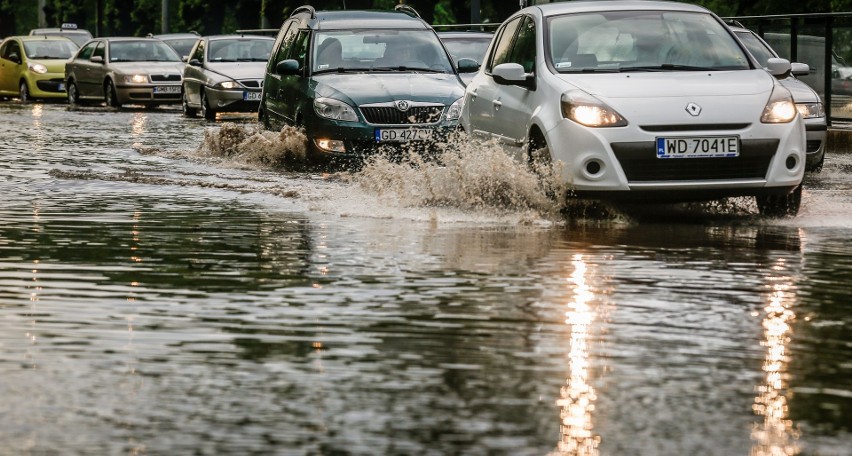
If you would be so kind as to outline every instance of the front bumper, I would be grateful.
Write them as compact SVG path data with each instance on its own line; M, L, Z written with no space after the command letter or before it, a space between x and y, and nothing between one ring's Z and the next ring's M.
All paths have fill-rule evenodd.
M46 73L35 76L31 75L28 81L28 85L31 97L44 99L49 98L65 98L66 96L64 73Z
M445 120L436 124L422 125L375 125L352 122L337 122L313 117L314 125L306 123L306 130L312 155L316 157L337 158L361 158L379 153L386 153L392 157L405 157L412 151L424 155L437 155L441 149L441 145L446 143L452 134L458 131L458 121L454 120L450 121ZM376 131L380 129L407 129L432 129L431 139L425 140L419 140L404 142L379 142L376 138ZM319 146L320 140L329 140L342 141L345 147L346 152L339 152L323 149Z
M210 87L205 87L205 91L211 108L217 111L236 112L255 112L259 109L261 90L243 89L235 90L217 89Z
M823 118L809 119L805 119L806 137L806 164L808 171L816 168L822 161L824 157L827 134L827 126L824 116Z

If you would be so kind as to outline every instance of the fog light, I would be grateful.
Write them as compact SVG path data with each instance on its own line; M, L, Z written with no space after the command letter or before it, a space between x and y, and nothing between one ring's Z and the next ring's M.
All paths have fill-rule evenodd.
M798 162L797 158L795 155L791 155L789 156L788 156L785 163L788 170L793 170L796 166Z
M328 152L345 153L346 149L343 141L339 140L335 140L322 138L318 138L314 140L315 144L320 150Z
M584 174L587 179L597 179L603 175L604 168L604 164L598 159L590 159L584 162Z

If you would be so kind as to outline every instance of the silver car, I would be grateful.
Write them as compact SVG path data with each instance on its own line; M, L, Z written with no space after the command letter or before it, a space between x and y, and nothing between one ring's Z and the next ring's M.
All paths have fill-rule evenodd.
M182 73L184 65L175 51L160 40L149 38L111 37L93 39L86 43L65 66L65 78L69 103L73 105L104 101L109 107L119 108L126 104L138 104L150 106L180 102Z
M219 35L200 38L190 54L183 76L183 95L182 102L184 115L194 117L199 110L206 120L215 120L217 112L257 112L261 97L261 89L266 67L274 41L272 37L241 35Z
M794 63L790 75L780 79L781 84L790 91L797 108L804 121L806 129L806 171L820 172L824 163L827 132L827 123L823 104L818 94L809 86L795 77L809 74L809 68L806 64ZM760 37L752 31L743 27L731 26L730 28L760 64L766 66L770 58L778 58L779 54Z

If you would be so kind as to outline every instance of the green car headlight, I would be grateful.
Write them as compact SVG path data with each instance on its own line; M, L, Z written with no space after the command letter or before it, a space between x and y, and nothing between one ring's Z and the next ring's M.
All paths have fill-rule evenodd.
M463 106L464 98L459 98L448 108L446 116L447 120L457 120L460 118Z
M358 121L358 117L353 107L342 101L330 98L318 98L314 100L314 108L317 115L321 117L334 120L354 122Z

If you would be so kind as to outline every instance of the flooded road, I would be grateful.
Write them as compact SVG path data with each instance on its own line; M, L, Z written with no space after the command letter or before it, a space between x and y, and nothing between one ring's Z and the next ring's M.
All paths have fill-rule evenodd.
M808 178L799 217L778 222L759 218L748 201L721 206L566 210L537 195L525 176L486 151L469 162L413 169L382 162L355 173L319 174L299 167L298 134L258 134L249 116L212 123L182 117L177 109L68 111L66 105L0 103L0 192L0 454L567 455L852 455L852 155L830 154L823 173Z

